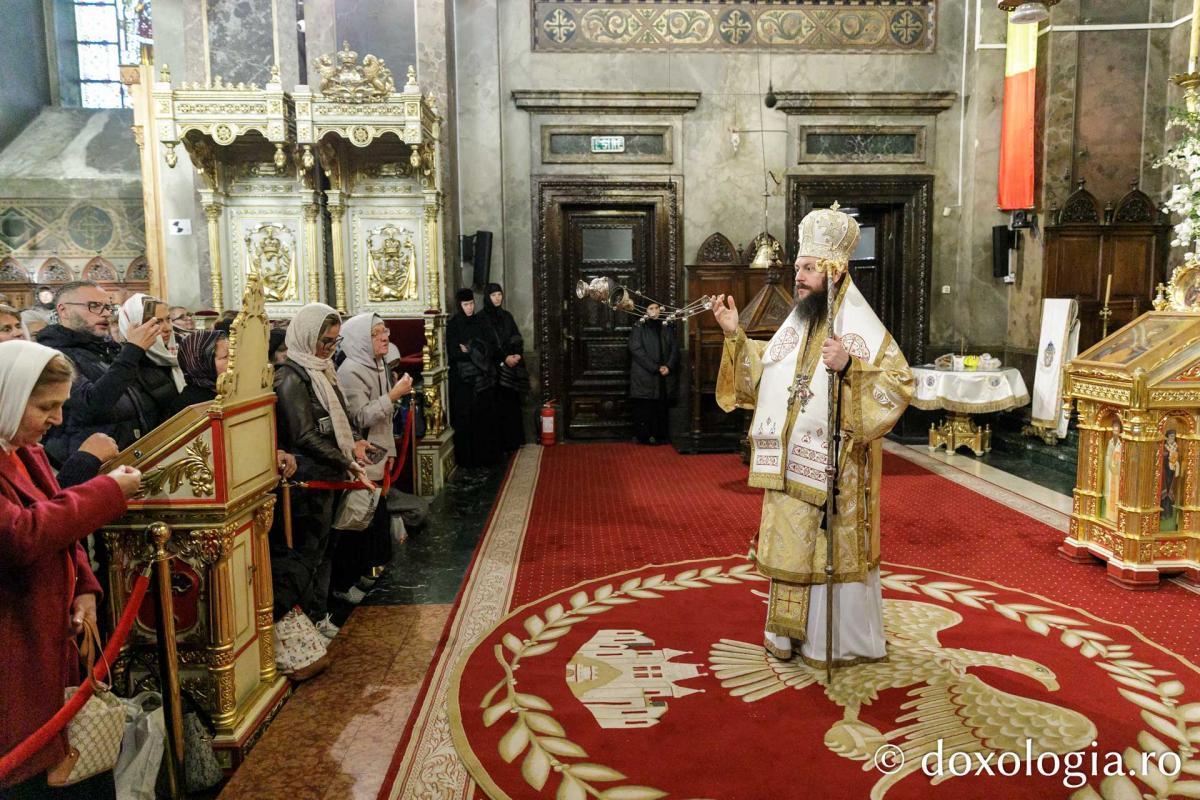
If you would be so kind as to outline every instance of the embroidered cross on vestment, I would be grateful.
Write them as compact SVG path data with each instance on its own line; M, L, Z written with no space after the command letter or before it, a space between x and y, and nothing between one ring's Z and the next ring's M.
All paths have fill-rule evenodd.
M788 389L788 404L789 408L799 400L801 414L805 411L807 404L814 394L809 385L810 379L807 374L802 374L797 376L794 382Z

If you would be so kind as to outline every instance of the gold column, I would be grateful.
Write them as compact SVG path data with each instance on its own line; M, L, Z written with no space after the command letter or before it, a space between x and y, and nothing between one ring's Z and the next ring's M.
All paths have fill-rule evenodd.
M346 303L346 289L343 238L343 220L345 209L344 203L339 202L335 203L331 202L327 205L331 218L332 252L332 265L334 282L335 306L339 311L349 313L349 309Z
M1149 564L1153 561L1153 539L1157 532L1160 508L1156 494L1155 469L1161 437L1158 430L1159 413L1136 409L1126 409L1121 412L1122 459L1118 495L1118 536L1123 539L1123 558L1128 562ZM1150 544L1143 547L1143 539Z
M208 242L210 255L210 273L212 292L212 307L219 313L225 309L222 272L221 241L219 224L222 211L222 207L219 203L211 202L203 205L207 223Z
M1094 401L1081 400L1079 404L1078 427L1080 439L1078 453L1077 475L1071 523L1071 537L1079 541L1094 540L1090 531L1100 513L1099 505L1102 494L1100 483L1102 479L1100 464L1102 457L1102 429L1097 423L1100 408Z
M429 303L428 308L435 311L441 311L440 262L438 256L440 249L440 241L438 221L440 202L440 198L436 198L434 203L425 206L426 249L425 263L428 280Z
M197 531L194 535L210 540L201 545L216 557L206 569L207 608L210 642L208 650L208 668L215 689L213 721L219 732L231 731L236 723L237 713L235 680L234 625L234 601L231 590L233 578L229 561L232 548L233 526L222 529Z
M322 263L319 251L318 222L320 215L320 206L314 202L304 206L305 229L307 256L305 263L308 273L308 287L309 295L308 302L320 302L321 298L322 275L317 266Z
M1197 98L1197 89L1200 85L1200 38L1200 0L1193 0L1189 57L1186 73L1174 75L1171 80L1185 90L1185 98L1187 109L1190 113L1195 113L1198 107Z
M165 271L165 245L162 230L161 191L159 179L158 144L152 133L156 128L152 92L154 80L153 66L143 61L141 65L121 67L121 76L133 99L134 124L132 130L138 147L142 178L142 197L146 247L145 252L149 268L150 293L157 297L166 297L168 292ZM162 68L162 80L170 81L169 71L165 63ZM146 131L152 134L147 142Z
M1193 532L1200 531L1200 431L1189 434L1178 434L1177 438L1181 443L1181 462L1184 477L1182 494L1185 501L1179 505L1181 511L1178 532Z
M277 678L274 651L273 594L268 534L272 524L273 510L276 500L274 496L268 495L265 502L254 513L253 533L254 537L253 560L253 577L256 619L256 626L259 636L260 676L262 682L271 683Z

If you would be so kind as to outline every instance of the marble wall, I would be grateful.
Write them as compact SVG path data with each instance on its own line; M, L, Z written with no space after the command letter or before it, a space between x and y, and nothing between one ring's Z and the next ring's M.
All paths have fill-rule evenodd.
M30 33L45 31L42 0L8 0L4 4L5 16L14 23L0 26L0 75L6 76L0 83L0 148L11 141L51 100L49 77L47 66L46 37Z
M1116 4L1099 0L1065 0L1052 11L1052 27L1039 41L1039 109L1037 135L1041 160L1036 191L1043 220L1064 202L1082 179L1102 204L1117 203L1134 184L1160 202L1169 193L1171 177L1153 164L1168 145L1166 126L1171 107L1183 101L1168 77L1186 66L1189 25L1133 30L1062 30L1058 28L1173 23L1185 18L1192 6L1182 0L1132 0ZM1042 243L1035 235L1023 233L1017 281L1008 302L1007 347L1010 352L1033 352L1039 336L1042 272Z
M932 304L934 340L949 340L958 326L980 340L1003 342L1003 290L992 286L989 260L971 252L958 232L965 225L988 229L995 223L995 176L973 175L974 158L964 158L960 174L960 142L977 125L974 107L964 113L961 98L949 109L918 118L929 130L929 163L916 167L910 164L842 165L798 163L800 124L880 121L858 116L791 115L762 107L768 81L780 92L844 91L962 92L964 3L940 5L938 43L934 53L911 55L627 52L596 55L577 53L534 53L530 44L530 11L527 4L457 0L460 173L459 208L463 230L489 229L497 232L492 272L503 277L512 309L524 330L531 334L534 320L532 273L532 191L537 178L544 175L609 175L682 179L683 260L690 263L703 239L718 229L736 243L747 244L762 228L763 160L781 181L772 180L767 226L778 238L784 238L786 175L927 173L935 176L935 247ZM544 124L669 124L677 132L673 165L541 164L539 131ZM511 97L514 90L699 91L697 108L685 114L623 116L532 113L519 109ZM986 104L982 125L995 127L995 102ZM884 121L891 125L914 121L897 116ZM992 71L1003 59L990 54ZM956 309L969 301L983 307Z

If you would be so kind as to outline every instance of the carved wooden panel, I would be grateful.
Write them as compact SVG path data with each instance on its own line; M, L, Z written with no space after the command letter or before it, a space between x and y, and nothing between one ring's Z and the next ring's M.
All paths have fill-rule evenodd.
M1060 212L1051 211L1052 223L1045 228L1045 256L1042 294L1046 298L1073 298L1079 302L1080 352L1099 341L1103 331L1100 315L1111 275L1109 332L1117 330L1150 308L1155 286L1165 278L1169 235L1169 225L1151 199L1135 187L1115 204L1109 202L1102 216L1097 210L1100 204L1081 182Z

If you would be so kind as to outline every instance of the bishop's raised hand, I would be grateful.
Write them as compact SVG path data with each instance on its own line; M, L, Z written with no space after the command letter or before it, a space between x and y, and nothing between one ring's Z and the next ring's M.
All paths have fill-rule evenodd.
M713 298L713 314L723 331L728 334L732 334L737 330L739 323L739 315L733 296L718 295Z

